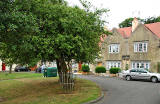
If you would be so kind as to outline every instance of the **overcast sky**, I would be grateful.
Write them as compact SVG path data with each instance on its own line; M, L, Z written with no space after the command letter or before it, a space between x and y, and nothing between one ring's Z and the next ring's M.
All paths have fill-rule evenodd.
M110 23L106 25L109 27L107 28L112 29L114 27L118 27L118 24L125 19L129 17L136 17L145 18L153 16L160 16L160 0L87 0L89 1L95 6L99 8L103 8L110 9L110 12L108 13L108 17L105 17L105 20ZM70 6L71 5L80 5L79 0L67 0Z

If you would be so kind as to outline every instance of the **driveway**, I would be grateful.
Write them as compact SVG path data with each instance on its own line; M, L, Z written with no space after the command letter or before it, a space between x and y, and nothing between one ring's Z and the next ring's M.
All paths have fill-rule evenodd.
M100 85L102 89L105 93L105 95L103 99L99 102L95 104L160 104L160 83L155 83L143 81L127 81L117 78L98 77L97 76L89 75L91 76L83 75L79 75L78 77L85 79L87 79L95 82L99 85Z

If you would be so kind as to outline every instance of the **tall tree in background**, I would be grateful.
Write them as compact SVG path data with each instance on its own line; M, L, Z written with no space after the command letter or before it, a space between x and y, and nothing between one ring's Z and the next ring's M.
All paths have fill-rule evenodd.
M25 64L27 65L34 64L41 60L50 61L56 60L59 74L62 72L67 73L68 66L72 59L78 62L80 61L85 62L90 62L94 61L94 59L98 57L100 48L99 50L98 42L99 44L101 34L105 32L104 29L104 21L99 18L102 14L108 11L104 9L98 10L100 9L94 9L96 11L90 10L90 5L87 4L87 2L81 1L81 2L85 9L82 9L76 6L72 7L68 6L66 2L62 0L15 0L15 2L11 2L10 0L6 3L5 0L0 2L0 7L4 5L1 4L5 4L4 8L8 7L13 9L4 9L0 11L0 17L2 18L0 22L0 39L1 43L4 43L8 47L6 51L12 53L9 57L16 57L16 63Z
M145 19L142 19L138 18L138 20L142 23L147 24L151 23L160 22L160 16L156 17L149 17ZM134 18L128 18L126 19L119 24L119 27L121 28L125 27L129 27L132 26L132 22Z
M158 22L160 22L160 16L158 17L149 17L143 20L144 24L148 24Z
M126 27L131 27L132 26L132 22L134 18L128 18L126 19L119 24L120 29L121 28ZM139 21L143 22L143 19L137 18Z

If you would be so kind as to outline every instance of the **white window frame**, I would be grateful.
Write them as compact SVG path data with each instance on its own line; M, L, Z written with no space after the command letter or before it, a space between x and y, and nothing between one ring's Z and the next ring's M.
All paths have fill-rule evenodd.
M110 44L109 47L109 53L119 53L120 45L118 44Z
M108 70L113 67L116 67L121 68L121 61L107 61L106 64L106 69Z
M134 45L134 52L147 52L148 44L147 42L135 42Z
M132 61L132 69L142 69L140 68L150 69L150 62L148 61ZM143 66L143 67L142 68L142 66Z

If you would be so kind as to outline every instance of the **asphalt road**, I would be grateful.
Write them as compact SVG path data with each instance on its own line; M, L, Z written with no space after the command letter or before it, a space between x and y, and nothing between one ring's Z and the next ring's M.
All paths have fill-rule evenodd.
M95 104L160 104L160 83L155 83L144 81L126 81L118 78L114 78L100 77L94 76L80 75L79 77L90 80L95 82L99 85L100 85L102 89L105 93L105 95L103 99L99 102Z

